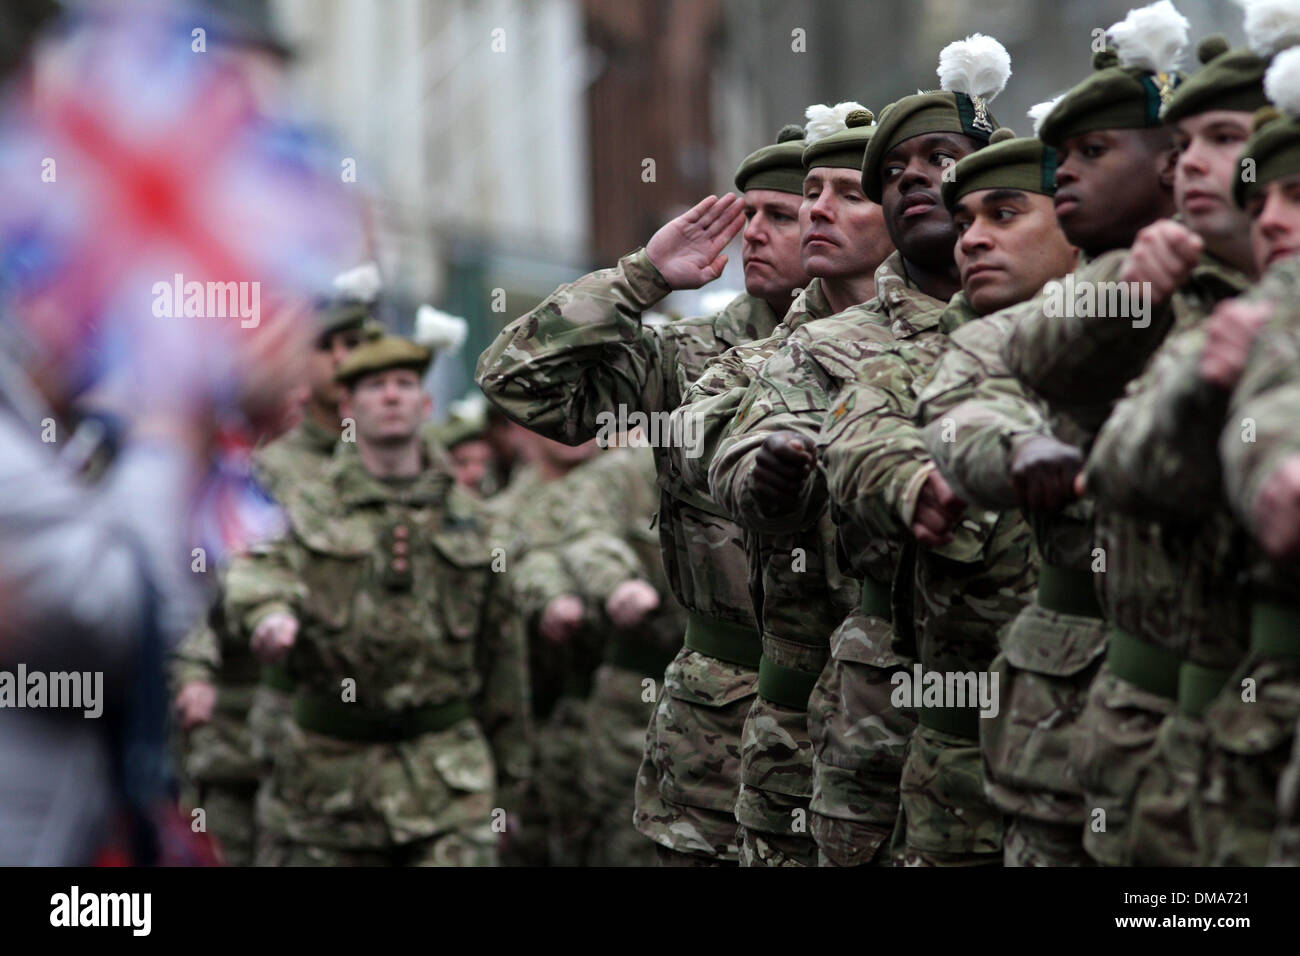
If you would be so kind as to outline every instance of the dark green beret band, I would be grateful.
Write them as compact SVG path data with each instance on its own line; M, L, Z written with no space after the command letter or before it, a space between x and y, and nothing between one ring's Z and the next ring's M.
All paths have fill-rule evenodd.
M373 318L373 305L356 302L345 302L325 306L317 310L316 323L318 335L323 336L361 326Z
M902 142L915 136L932 133L951 133L965 135L984 145L999 124L982 102L978 104L965 94L942 91L909 95L888 106L878 121L876 133L862 161L863 189L872 202L880 203L882 196L881 168L885 154Z
M1100 69L1065 94L1044 120L1039 133L1040 139L1058 149L1066 139L1089 132L1110 129L1140 129L1161 125L1160 112L1182 79L1181 73L1158 74L1113 66Z
M998 188L1014 189L1051 196L1055 193L1056 151L1035 138L1015 138L991 144L961 159L954 168L951 180L943 183L941 189L945 205L951 210L962 197L976 191Z
M849 128L820 140L805 148L802 155L802 162L805 170L821 167L861 169L864 153L878 128L873 125Z
M1243 48L1222 53L1203 66L1199 71L1181 84L1165 106L1161 115L1164 122L1172 123L1187 117L1214 110L1228 110L1252 112L1269 104L1263 88L1263 76L1268 63L1248 49Z
M383 335L365 342L352 350L335 373L335 382L351 384L364 375L396 368L410 368L423 375L432 361L433 351L406 338L392 335Z
M1248 140L1242 155L1242 162L1251 158L1254 162L1254 182L1247 182L1240 174L1234 186L1234 196L1238 204L1244 207L1248 200L1272 181L1300 173L1300 119L1282 117L1265 124Z
M801 138L762 147L749 155L739 166L735 178L735 184L740 193L752 189L768 189L801 195L804 172L802 157L805 143Z

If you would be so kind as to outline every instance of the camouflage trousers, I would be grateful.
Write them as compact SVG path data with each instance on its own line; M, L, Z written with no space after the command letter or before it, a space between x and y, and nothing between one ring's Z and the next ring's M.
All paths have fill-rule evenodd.
M1083 824L1048 823L1027 817L1009 817L1005 823L1003 864L1008 867L1084 867L1097 865L1082 847Z
M742 730L756 692L757 671L684 648L668 667L646 734L644 754L636 777L635 822L637 830L656 844L682 853L735 861L738 855L735 809L739 786Z
M891 626L887 622L855 608L832 636L830 658L813 689L808 705L808 728L813 750L810 830L818 847L818 864L824 866L890 865L892 861L887 848L898 816L900 781L907 742L916 726L914 711L895 708L891 702L891 676L907 663L890 649Z
M1126 865L1129 854L1128 828L1134 794L1140 775L1153 758L1160 724L1176 705L1173 700L1142 689L1116 675L1104 662L1089 690L1076 739L1078 750L1072 760L1084 793L1085 824L1084 847L1092 858L1103 865Z
M583 787L584 765L588 748L587 701L573 697L563 697L538 733L537 748L538 791L546 824L547 855L551 866L587 866L588 845L597 819Z
M1205 712L1209 742L1200 802L1203 814L1206 850L1202 863L1219 866L1246 866L1265 865L1278 831L1280 786L1294 749L1296 725L1300 715L1300 659L1266 656L1253 651Z
M920 725L910 738L901 779L898 827L901 832L900 850L896 853L895 864L909 866L964 866L1001 865L1003 858L1003 816L984 794L980 749L977 739L955 735Z
M1021 821L1021 835L1041 832L1032 822L1044 824L1037 849L1028 851L1032 858L1052 859L1052 847L1060 846L1064 853L1059 865L1074 865L1081 848L1085 820L1084 793L1074 759L1079 750L1082 719L1090 689L1106 650L1106 627L1101 619L1056 612L1035 603L1025 606L1000 635L1001 651L989 668L998 681L999 713L979 721L986 796L1005 816ZM1051 834L1070 833L1073 838L1057 839Z
M217 843L222 861L229 866L253 866L257 840L255 807L258 783L244 781L199 783L196 807L202 809L207 831Z
M592 695L588 703L586 739L588 744L583 763L583 788L593 823L588 844L587 866L652 866L656 860L656 845L645 838L634 826L634 797L636 777L643 751L646 721L653 709L653 700L643 701L643 674L605 663L595 673Z
M297 843L272 836L260 841L256 858L257 866L334 866L338 867L461 866L488 867L497 865L497 834L492 832L490 824L480 824L417 841L390 847L348 848Z
M1300 866L1300 724L1296 729L1290 760L1281 775L1278 788L1278 824L1274 833L1270 849L1269 864L1275 866Z
M656 864L661 867L737 867L737 861L722 859L718 857L687 853L682 853L657 844L649 844L654 847Z
M1200 793L1207 751L1208 733L1202 720L1176 708L1160 725L1150 763L1140 774L1134 793L1128 832L1127 862L1136 866L1194 866L1199 864L1205 852Z

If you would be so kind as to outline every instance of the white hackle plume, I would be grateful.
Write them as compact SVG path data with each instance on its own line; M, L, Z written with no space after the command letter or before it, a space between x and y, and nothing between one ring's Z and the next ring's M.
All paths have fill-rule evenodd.
M1002 44L994 38L976 33L963 40L950 43L940 52L937 72L942 90L960 93L990 101L1003 90L1012 72L1010 55Z
M1265 93L1278 109L1293 119L1300 119L1300 45L1286 50L1276 55L1264 76L1264 85Z
M855 110L866 110L860 103L849 101L830 106L823 104L815 104L808 107L805 113L807 121L805 132L805 144L811 145L834 134L847 130L846 117Z
M1158 73L1169 73L1176 69L1189 40L1190 22L1167 0L1160 0L1151 5L1130 11L1126 18L1110 27L1107 34L1114 46L1121 67Z
M1063 98L1065 94L1061 94L1052 99L1031 106L1027 113L1033 125L1033 133L1036 137L1040 135L1042 125L1047 117Z
M455 352L464 344L468 333L467 324L464 319L436 309L429 305L421 305L417 311L413 339L419 344L437 351Z
M463 397L450 403L449 408L449 414L450 418L462 421L473 422L481 421L486 417L488 406L487 398L480 392L470 392Z
M1266 58L1290 47L1300 45L1300 3L1295 0L1235 0L1244 9L1244 27L1248 47L1260 56Z
M382 286L378 265L374 262L369 262L339 274L333 280L333 286L342 297L364 303L372 303L377 297Z

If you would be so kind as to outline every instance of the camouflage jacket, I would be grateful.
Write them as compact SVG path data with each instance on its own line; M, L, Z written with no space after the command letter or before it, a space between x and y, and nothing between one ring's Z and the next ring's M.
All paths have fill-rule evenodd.
M1077 417L1098 427L1113 412L1121 417L1107 424L1100 450L1090 447L1097 432L1085 429L1081 447L1089 454L1088 479L1097 498L1095 528L1104 572L1095 578L1104 614L1113 625L1148 642L1190 656L1196 663L1219 668L1231 666L1240 654L1245 622L1239 582L1240 542L1224 509L1212 509L1197 522L1152 520L1152 514L1169 517L1169 507L1134 507L1136 487L1144 484L1148 498L1154 490L1149 475L1165 467L1152 461L1171 454L1181 438L1156 445L1158 429L1180 427L1171 422L1156 423L1154 411L1165 399L1156 383L1170 382L1168 368L1185 348L1195 348L1195 328L1219 300L1242 291L1244 278L1207 257L1166 307L1153 310L1149 327L1135 328L1129 316L1111 315L1103 308L1094 316L1049 318L1039 295L1018 318L1004 355L1015 374L1059 412L1078 412L1081 402L1092 410ZM1078 270L1075 281L1116 281L1127 257L1127 250L1114 250ZM1140 445L1131 441L1140 427L1146 436ZM1131 399L1115 408L1127 388Z
M286 484L322 478L330 463L334 448L339 442L339 434L323 428L307 417L282 437L258 450L254 457L255 472L259 480L275 498L280 498Z
M1300 257L1291 257L1272 267L1246 298L1276 303L1278 310L1254 343L1242 376L1231 396L1218 445L1226 500L1246 528L1255 529L1254 504L1265 481L1283 461L1300 453L1300 308ZM1274 596L1295 603L1300 592L1300 573L1295 566L1260 561L1255 564L1254 589L1258 596Z
M915 420L925 428L923 436L932 459L959 496L977 508L1012 511L1018 504L1010 476L1012 462L1019 447L1030 437L1053 436L1076 446L1085 440L1073 418L1055 413L1038 397L1026 391L1006 366L1001 353L1014 325L1015 314L1003 311L964 324L951 335L948 350L941 356L918 400ZM1093 504L1085 498L1053 513L1037 512L1025 513L1042 559L1055 566L1076 570L1090 570L1093 533Z
M529 685L522 632L496 568L510 559L487 511L457 486L446 468L431 463L410 483L383 482L367 473L354 446L341 443L324 481L297 487L285 502L291 530L284 538L232 565L226 611L250 634L257 622L276 610L291 613L300 621L297 640L285 663L301 694L337 700L352 687L356 706L386 712L466 701L476 719L394 744L359 743L300 731L290 742L283 775L280 766L267 827L296 840L346 846L382 846L435 835L471 813L487 817L495 776L499 801L514 808L531 762Z
M912 544L910 528L920 491L934 467L913 418L917 396L931 367L948 346L948 335L974 315L960 295L945 309L934 300L911 321L917 331L890 344L867 343L845 360L856 369L826 413L817 445L837 523L858 526L885 540L901 541L916 554L915 568L902 561L895 584L895 646L901 655L919 660L928 671L975 671L987 669L997 651L997 631L1021 609L1036 581L1036 559L1029 531L1018 515L969 510L954 531L954 541L938 549L922 549ZM927 304L912 292L918 310ZM915 621L915 634L909 633L908 622Z
M534 310L510 323L479 359L477 379L487 396L512 418L534 431L571 444L614 430L620 412L668 415L680 405L683 395L708 362L731 346L770 335L778 320L764 301L742 294L716 315L651 325L641 322L641 314L671 291L643 250L624 257L616 268L595 272L557 290ZM751 628L754 622L745 585L745 561L739 530L709 498L683 489L666 463L665 441L655 447L660 488L659 530L664 562L673 591L683 608Z

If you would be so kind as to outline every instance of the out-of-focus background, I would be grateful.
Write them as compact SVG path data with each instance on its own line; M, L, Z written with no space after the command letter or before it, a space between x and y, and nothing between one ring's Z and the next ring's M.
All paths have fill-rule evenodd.
M1090 68L1092 31L1121 20L1136 0L400 0L269 0L272 14L298 53L291 70L297 95L355 151L357 184L371 195L373 251L385 275L390 323L408 328L416 303L427 301L470 320L469 341L458 357L440 359L431 383L441 411L471 383L474 360L505 321L529 309L557 285L593 268L607 266L645 242L657 226L711 192L730 189L736 163L813 103L856 99L876 111L899 96L936 86L937 55L943 45L977 31L1000 39L1012 55L1013 77L992 108L999 121L1027 134L1026 108L1078 82ZM1241 43L1241 10L1232 0L1174 0L1192 23L1193 44L1215 30ZM743 287L736 245L726 275L700 293L675 295L665 309L692 313Z

